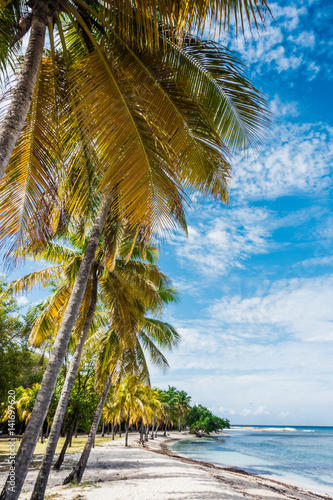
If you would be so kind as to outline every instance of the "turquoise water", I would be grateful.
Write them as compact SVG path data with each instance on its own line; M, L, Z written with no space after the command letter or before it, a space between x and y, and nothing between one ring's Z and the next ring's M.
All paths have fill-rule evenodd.
M220 465L237 467L251 473L267 477L315 491L333 496L333 427L273 427L264 426L256 429L236 428L224 431L228 434L214 438L207 438L179 441L173 447L174 451L184 456Z

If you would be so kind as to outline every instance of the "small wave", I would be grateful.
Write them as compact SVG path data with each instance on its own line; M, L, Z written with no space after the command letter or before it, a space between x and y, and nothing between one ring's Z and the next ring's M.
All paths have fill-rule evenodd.
M302 432L310 433L314 433L316 431L312 430L303 430Z

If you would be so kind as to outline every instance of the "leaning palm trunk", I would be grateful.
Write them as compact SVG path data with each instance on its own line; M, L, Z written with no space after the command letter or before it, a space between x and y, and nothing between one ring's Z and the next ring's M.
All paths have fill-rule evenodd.
M91 449L93 445L98 427L109 391L112 383L112 374L110 374L107 379L98 403L96 411L94 416L89 434L84 449L78 462L75 466L71 473L65 478L63 484L67 484L72 481L77 483L81 482L89 457Z
M54 466L55 471L56 470L60 470L62 464L64 459L67 448L70 445L74 431L75 423L75 416L70 422L68 429L66 438L64 444L57 460ZM38 477L35 484L36 485L37 485ZM34 490L33 495L36 494Z
M14 485L11 484L11 478L14 474L10 472L5 486L1 494L0 499L17 500L20 494L28 470L41 428L47 413L54 389L67 348L71 333L75 323L76 317L82 302L89 277L95 254L102 232L110 204L109 199L102 207L95 221L78 273L63 319L61 326L55 340L51 353L28 425L26 429L16 456L15 465L15 478Z
M47 20L45 15L38 15L32 17L31 32L30 37L21 72L16 86L14 91L12 100L5 118L2 122L0 130L0 182L3 176L10 159L15 146L23 128L30 106L42 56L45 39Z
M86 319L73 357L70 363L53 422L46 449L32 495L30 500L43 500L46 487L54 456L61 430L71 392L79 366L84 344L90 328L96 308L97 298L97 271L95 268L94 272L91 299Z

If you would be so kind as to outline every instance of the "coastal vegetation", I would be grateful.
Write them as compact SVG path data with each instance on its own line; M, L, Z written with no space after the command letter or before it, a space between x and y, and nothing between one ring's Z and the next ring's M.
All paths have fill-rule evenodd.
M185 207L194 191L228 203L228 182L231 170L231 154L259 142L270 120L263 95L248 81L236 56L220 44L203 39L203 32L230 27L229 22L255 24L262 21L267 1L222 2L141 2L41 1L1 1L0 58L4 88L1 107L0 148L0 243L6 268L11 269L27 259L46 262L50 266L1 287L1 353L8 374L1 402L2 418L6 421L6 392L15 390L17 423L24 434L0 499L18 499L39 437L47 434L46 449L31 499L43 499L60 433L67 433L56 467L60 468L66 449L79 429L88 433L84 451L67 480L81 481L100 424L123 426L126 436L133 425L140 429L141 442L158 431L188 425L195 433L210 432L228 424L200 406L190 407L189 395L172 387L165 391L150 388L149 362L163 369L169 365L162 350L172 350L180 343L179 333L161 317L165 306L178 298L170 280L157 266L157 241L174 229L187 231ZM14 296L37 285L49 289L50 296L21 317ZM30 37L24 58L18 57L24 35ZM17 374L11 360L23 365L23 375ZM15 488L9 479L15 474Z

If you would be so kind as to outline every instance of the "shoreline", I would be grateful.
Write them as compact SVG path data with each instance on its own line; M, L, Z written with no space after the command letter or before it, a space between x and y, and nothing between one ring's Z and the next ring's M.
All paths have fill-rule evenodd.
M329 495L318 493L252 474L238 468L218 466L214 464L180 456L172 451L171 446L179 440L200 439L188 433L179 435L178 431L172 431L165 437L159 434L156 439L150 440L143 446L139 446L137 433L129 434L129 447L124 447L124 437L106 443L93 449L81 484L63 486L62 482L79 457L79 453L66 454L63 468L59 471L51 471L45 499L70 500L78 499L83 500L109 500L123 500L131 496L136 500L179 500L252 499L279 500L283 499L302 500L333 500ZM37 455L29 471L20 500L27 500L30 496L38 471L37 465L41 457ZM6 478L6 473L1 472L1 486Z
M160 451L149 446L150 441L148 442L147 449L156 453L164 454L174 459L187 463L204 467L209 469L213 469L233 474L237 474L250 477L256 482L260 482L264 485L274 487L274 485L286 491L292 490L301 494L306 494L314 498L322 498L328 500L333 500L333 498L328 494L313 491L290 483L286 483L277 479L272 479L246 471L243 469L236 466L219 465L209 462L199 460L179 455L172 450L172 446L178 441L192 439L200 439L202 438L194 435L194 434L184 433L182 437L172 435L169 440L165 441L164 443L160 443ZM212 438L230 434L223 432L209 435L201 437Z

